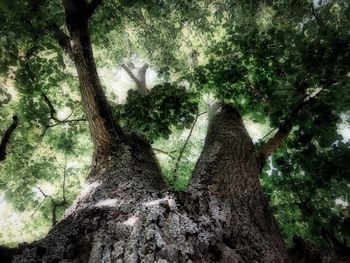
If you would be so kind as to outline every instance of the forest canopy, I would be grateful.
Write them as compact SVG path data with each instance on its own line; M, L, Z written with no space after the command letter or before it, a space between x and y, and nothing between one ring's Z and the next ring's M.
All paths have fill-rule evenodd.
M287 247L292 247L296 235L319 247L336 249L349 252L350 234L350 111L350 4L348 0L297 0L293 1L195 0L131 0L82 1L90 7L88 26L98 74L105 95L112 109L113 119L110 126L117 122L123 130L134 132L150 143L159 163L166 182L177 192L186 191L194 167L203 147L213 104L218 101L235 108L239 111L264 164L259 179ZM72 39L72 30L61 1L23 0L12 1L0 0L0 139L0 244L9 246L40 239L62 218L65 211L73 202L83 186L91 167L96 140L91 137L86 113L79 88L79 77L72 58L77 44Z

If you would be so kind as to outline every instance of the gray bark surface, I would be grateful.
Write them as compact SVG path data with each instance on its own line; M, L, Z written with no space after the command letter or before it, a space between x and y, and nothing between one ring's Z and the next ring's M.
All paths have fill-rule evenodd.
M185 193L173 194L166 188L150 147L147 143L136 135L127 135L127 142L119 145L117 151L99 158L89 177L88 184L77 200L67 212L63 220L55 226L46 238L25 248L22 254L13 258L15 262L160 262L288 262L288 257L274 221L260 188L257 176L260 170L255 157L251 142L240 120L239 114L231 108L219 110L212 121L204 150L195 169L191 188Z

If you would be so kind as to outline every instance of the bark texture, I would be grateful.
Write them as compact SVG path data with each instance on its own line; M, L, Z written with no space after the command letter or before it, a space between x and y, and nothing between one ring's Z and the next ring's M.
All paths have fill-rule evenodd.
M99 162L91 172L87 185L75 203L68 211L64 219L53 228L46 238L24 249L22 254L14 258L14 262L193 262L288 262L288 258L274 221L269 212L267 204L261 192L257 175L260 171L251 142L242 124L239 114L233 108L219 108L212 121L203 153L195 169L192 186L188 192L176 195L169 192L162 181L160 172L149 145L135 134L126 135L127 141L119 145L119 150L98 160L105 160Z
M93 141L97 150L105 151L111 146L111 142L120 141L122 136L122 132L113 117L111 109L104 94L97 72L92 49L90 36L88 30L88 20L91 15L93 6L87 4L86 0L63 0L66 17L66 24L70 34L70 44L69 53L75 64L79 78L80 90L83 102Z
M197 210L197 214L207 214L212 215L212 225L217 233L221 245L217 248L224 262L289 262L288 257L277 226L260 186L259 177L261 166L259 155L255 150L252 142L243 124L239 113L236 109L218 102L214 108L213 118L211 119L204 149L194 170L190 191L192 199L198 200L194 205L193 209Z

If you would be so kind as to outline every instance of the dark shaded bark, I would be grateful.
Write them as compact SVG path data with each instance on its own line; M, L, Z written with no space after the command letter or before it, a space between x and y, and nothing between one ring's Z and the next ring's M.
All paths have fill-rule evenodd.
M195 169L191 187L186 193L172 194L168 191L161 178L160 172L149 144L137 135L125 133L124 140L119 146L119 150L114 152L97 164L91 172L86 186L82 191L78 199L66 213L64 219L57 224L44 239L24 247L23 252L13 258L15 262L97 262L147 262L151 263L182 262L290 262L273 218L260 188L258 176L261 167L256 152L236 110L226 106L217 109L211 123L203 152Z
M66 24L70 34L70 43L69 53L75 64L78 73L81 95L92 137L96 150L103 152L111 148L114 144L118 144L122 139L123 134L120 128L114 119L111 109L103 92L102 86L99 79L94 61L90 37L88 30L88 19L91 15L91 6L84 0L63 0L66 17Z
M12 261L14 256L19 254L20 252L21 254L21 249L19 248L12 248L1 246L0 247L0 262L3 263L11 263Z
M343 255L329 249L322 249L318 248L313 245L306 242L301 238L297 236L293 237L294 246L290 249L288 251L293 262L300 263L317 263L321 262L334 263L345 263L349 262L349 255Z
M222 258L226 258L226 262L288 262L288 257L277 226L260 186L259 177L261 166L259 155L255 150L251 140L242 122L241 116L237 110L229 106L219 103L214 108L215 116L211 119L204 149L195 168L190 189L191 197L197 200L197 206L192 207L200 214L211 214L216 213L216 222L212 222L213 226L220 225L221 238L222 246L217 248Z
M0 162L5 160L6 158L6 150L11 137L18 124L18 118L17 116L13 116L12 119L13 119L12 124L8 127L3 136L0 143Z

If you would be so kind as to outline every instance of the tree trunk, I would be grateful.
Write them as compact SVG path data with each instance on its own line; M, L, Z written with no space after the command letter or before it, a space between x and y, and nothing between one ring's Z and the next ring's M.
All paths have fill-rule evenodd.
M46 238L25 248L22 254L14 258L14 262L163 262L288 262L288 258L273 218L259 186L258 176L260 169L253 146L242 124L239 114L234 109L226 108L218 112L212 120L204 149L195 170L192 185L187 193L175 195L167 191L149 145L136 135L125 135L126 141L120 144L119 150L110 155L107 162L101 163L92 171L87 185L75 203L68 211L64 219L53 228Z
M97 151L104 152L120 142L123 135L121 130L114 118L110 107L105 96L98 76L91 45L91 41L88 29L88 21L90 13L90 8L85 0L64 0L63 3L65 9L66 19L66 24L70 34L70 56L74 62L78 74L80 91L91 133L94 144Z
M191 199L196 201L191 207L199 214L207 214L211 216L212 224L218 237L218 244L217 249L221 259L225 262L288 262L288 257L276 223L260 186L259 177L261 170L261 160L244 126L239 112L235 109L222 103L218 103L212 108L213 116L210 121L205 146L194 170L190 189Z

